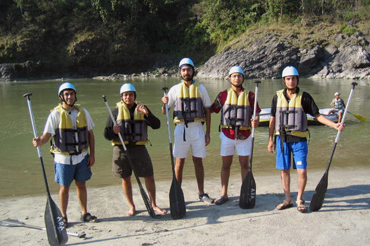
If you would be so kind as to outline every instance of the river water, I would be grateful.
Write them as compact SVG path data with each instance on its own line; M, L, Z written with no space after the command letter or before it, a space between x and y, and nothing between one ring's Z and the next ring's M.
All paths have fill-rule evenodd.
M26 100L22 95L28 92L32 93L31 101L38 134L41 135L49 111L59 103L57 95L57 90L62 81L56 80L46 81L22 81L7 83L0 83L0 171L1 175L0 184L0 197L4 197L43 193L45 189L43 177L37 152L31 142L33 135ZM101 95L105 94L112 109L119 100L119 90L121 85L126 82L132 82L137 90L137 100L148 106L155 115L161 119L162 127L157 130L149 130L149 138L152 144L147 146L153 162L156 180L170 180L172 176L166 121L166 117L161 114L161 98L163 94L162 87L170 87L179 82L178 78L161 78L157 79L135 79L128 81L104 81L89 79L68 80L75 85L77 91L78 103L87 108L91 115L96 125L94 129L96 145L96 163L93 167L93 177L88 183L89 187L96 186L120 185L120 180L111 175L111 164L112 146L103 136L103 131L108 113ZM341 167L348 166L353 167L369 165L370 157L369 149L370 145L370 132L369 121L362 122L348 114L346 122L346 127L338 143L332 165ZM331 155L337 131L325 126L310 126L311 138L309 144L309 169L325 169ZM343 99L347 102L352 80L316 80L300 79L300 88L310 93L320 108L329 107L330 102L334 97L334 92L340 91ZM261 127L256 129L253 168L254 175L279 174L274 167L274 155L267 152L268 127ZM220 116L212 113L211 144L207 147L208 155L204 160L206 179L220 176L221 160L219 153L220 145L218 127ZM355 81L359 84L355 89L349 109L352 113L360 115L370 120L370 90L369 81ZM263 80L259 87L258 101L261 107L270 107L271 100L275 92L283 87L281 80ZM58 185L53 181L54 175L53 161L46 143L41 149L51 192L58 191ZM213 102L219 92L229 87L227 80L220 80L200 79L199 82L205 85ZM184 179L194 179L194 169L191 158L187 158L184 170ZM240 175L240 168L235 156L232 168L232 176ZM252 80L247 80L244 84L246 88L254 91L255 86ZM173 133L174 126L170 125Z

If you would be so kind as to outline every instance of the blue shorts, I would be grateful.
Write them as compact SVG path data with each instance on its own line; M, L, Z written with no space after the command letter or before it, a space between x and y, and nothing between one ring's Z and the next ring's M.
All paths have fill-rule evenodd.
M65 164L55 163L55 182L56 182L62 186L67 187L71 185L74 179L75 180L79 182L85 182L90 179L92 175L91 168L87 166L87 161L90 155L86 155L84 159L79 163L76 165Z
M288 143L284 142L283 144L284 148L284 154L282 153L281 148L281 143L280 138L278 135L276 138L276 168L282 170L289 170L291 166L291 154L293 154L293 161L294 159L293 168L296 169L307 169L307 162L308 146L307 141L300 142Z

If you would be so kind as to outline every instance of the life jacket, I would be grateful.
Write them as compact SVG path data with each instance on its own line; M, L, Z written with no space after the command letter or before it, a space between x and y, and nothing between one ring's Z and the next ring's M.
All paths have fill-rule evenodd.
M305 138L303 137L308 137L309 134L307 124L307 116L302 107L302 96L304 92L300 91L294 94L293 98L288 102L284 95L284 90L279 90L281 91L277 91L277 103L275 119L275 125L276 135L281 135L280 130L283 129L285 133L290 135Z
M249 92L242 91L237 97L237 93L231 88L227 92L227 97L225 102L222 108L221 117L221 122L220 124L222 128L232 128L239 127L240 130L246 130L250 129L251 125L252 109L249 103L249 98L248 100Z
M137 107L135 108L133 120L131 117L130 110L123 101L117 103L118 113L117 120L117 124L120 125L120 132L125 144L133 143L137 145L144 145L148 142L147 125L146 121L143 113L138 112ZM122 145L121 141L113 141L111 145Z
M186 124L189 122L205 122L205 112L203 102L200 96L199 89L199 85L195 83L191 84L188 89L184 82L181 82L180 85L181 86L179 95L176 100L173 115L175 124L181 122L185 122Z
M60 121L59 125L55 131L55 134L51 143L51 153L57 153L67 155L77 155L88 150L89 144L89 135L87 127L86 117L84 109L74 106L78 111L76 123L76 129L74 129L72 119L69 114L69 112L63 109L62 104L60 104L51 111L55 110L59 111Z
M334 108L339 110L344 109L344 104L343 99L339 98L339 99L334 98Z

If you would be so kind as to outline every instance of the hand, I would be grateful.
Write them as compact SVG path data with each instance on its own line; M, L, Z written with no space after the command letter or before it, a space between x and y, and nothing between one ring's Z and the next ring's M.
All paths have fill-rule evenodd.
M33 138L32 142L34 147L42 146L40 144L41 139L39 138L41 137L36 137L38 138Z
M210 134L206 134L205 137L205 146L209 145L210 141Z
M340 123L336 123L334 127L336 130L343 131L345 127L345 124Z
M267 148L270 153L274 153L274 152L276 149L276 147L273 141L270 140L268 144Z
M113 132L116 134L118 134L120 131L120 126L119 125L115 125L113 128Z
M90 168L94 165L95 161L95 155L94 154L90 154L88 159L87 162L87 166Z
M253 119L251 119L251 124L253 128L257 128L259 124L259 120Z
M137 111L140 113L142 113L146 115L147 117L149 113L149 112L147 108L144 106L140 104L137 104Z
M169 101L168 96L163 96L165 97L161 97L163 98L161 99L163 104L168 104L168 99Z

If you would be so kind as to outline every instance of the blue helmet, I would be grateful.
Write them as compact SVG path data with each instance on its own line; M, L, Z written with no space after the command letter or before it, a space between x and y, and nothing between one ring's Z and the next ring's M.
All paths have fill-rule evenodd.
M69 82L66 82L61 85L60 86L58 92L58 96L65 90L74 90L76 93L76 87L75 89L74 85Z
M298 70L294 67L292 66L288 66L285 68L284 69L282 73L282 76L283 78L289 76L299 76Z
M243 70L240 66L233 66L230 70L228 74L228 76L229 78L231 74L235 73L239 73L243 75L244 78L245 76L245 74Z
M179 66L180 70L182 66L185 65L190 65L194 70L194 65L193 61L189 58L184 58L180 61Z

